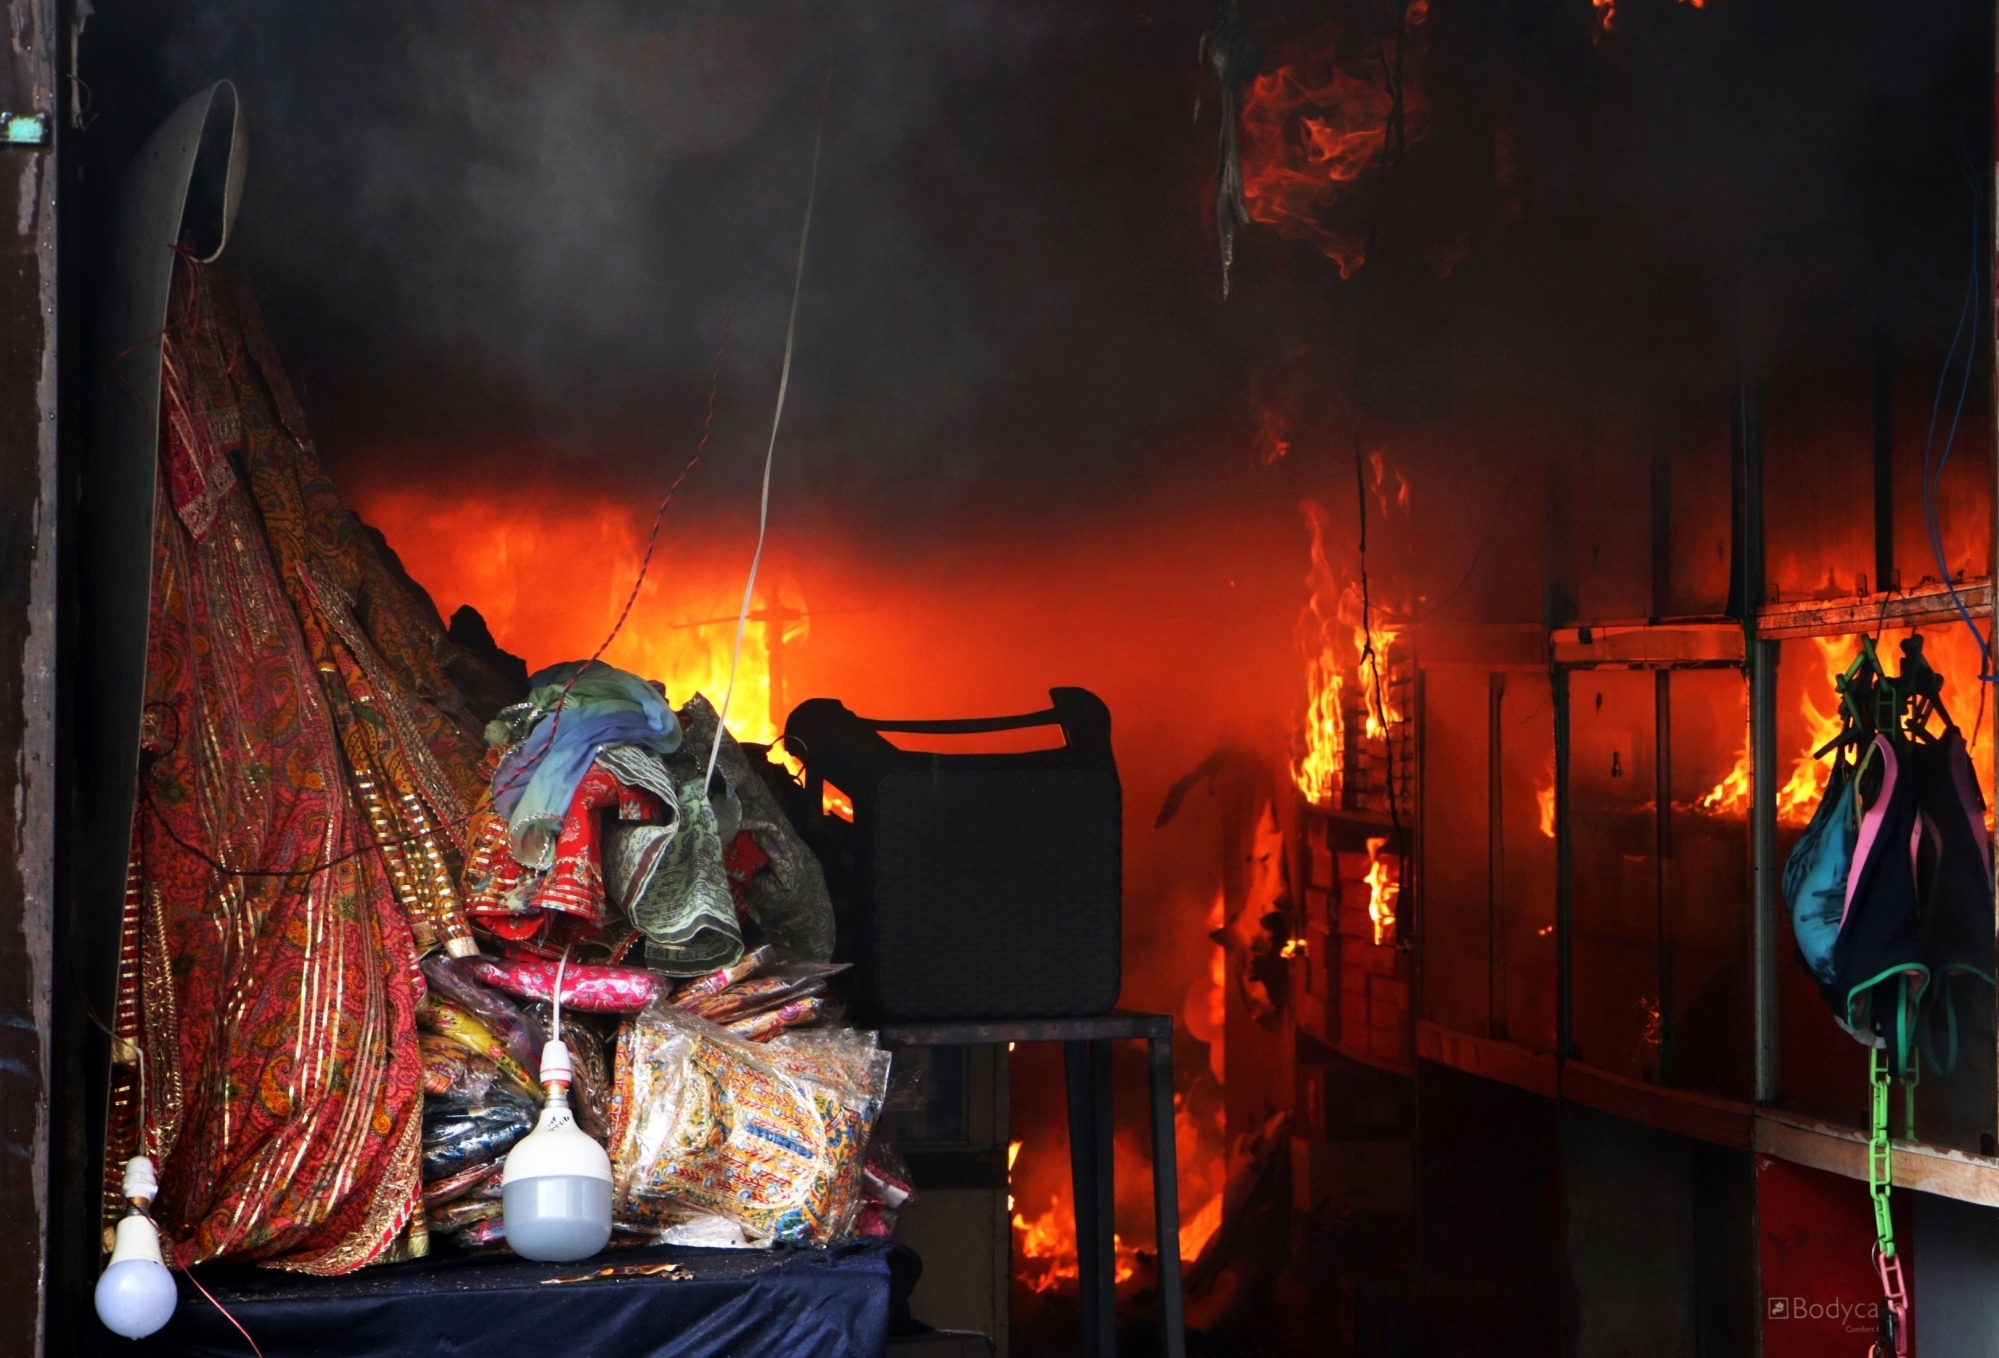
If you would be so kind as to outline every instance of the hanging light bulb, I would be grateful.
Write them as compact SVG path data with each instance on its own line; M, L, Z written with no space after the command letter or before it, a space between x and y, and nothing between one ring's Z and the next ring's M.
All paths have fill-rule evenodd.
M576 1126L566 1094L574 1072L570 1054L560 1037L563 966L559 963L554 992L553 1036L543 1049L540 1071L546 1097L537 1125L507 1156L503 1171L503 1219L507 1243L517 1254L534 1261L564 1262L583 1259L604 1249L611 1234L611 1175L609 1158L603 1147Z
M163 1259L158 1229L145 1211L158 1192L157 1178L151 1160L141 1155L127 1162L122 1190L134 1209L118 1223L111 1260L95 1286L95 1311L108 1329L126 1338L139 1339L160 1330L173 1315L177 1302L177 1287Z

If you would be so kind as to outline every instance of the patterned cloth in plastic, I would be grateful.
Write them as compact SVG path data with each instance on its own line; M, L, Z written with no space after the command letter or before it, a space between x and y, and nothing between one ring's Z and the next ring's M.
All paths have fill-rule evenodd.
M870 1034L844 1029L783 1037L767 1045L754 1044L668 1006L655 1005L626 1025L618 1043L612 1123L614 1206L623 1218L656 1227L703 1214L737 1220L753 1237L793 1244L824 1244L847 1233L860 1202L864 1151L885 1094L890 1059Z

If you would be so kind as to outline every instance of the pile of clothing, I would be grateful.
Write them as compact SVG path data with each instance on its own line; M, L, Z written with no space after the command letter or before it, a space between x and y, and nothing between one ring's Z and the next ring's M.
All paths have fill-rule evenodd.
M381 538L349 513L318 460L307 420L243 282L181 259L162 345L161 437L140 782L123 916L104 1174L106 1225L126 1211L119 1176L126 1158L149 1155L162 1183L151 1210L173 1265L232 1259L328 1275L425 1252L436 1237L479 1248L501 1243L500 1164L533 1123L558 971L577 1125L606 1144L620 1169L619 1217L627 1233L683 1229L755 1240L821 1241L855 1227L868 1178L862 1167L889 1062L870 1036L847 1027L830 991L833 919L821 868L779 808L785 771L731 738L699 695L675 712L659 686L604 664L572 662L529 676L467 608L446 623Z
M474 927L514 956L554 958L581 942L595 960L624 961L638 954L647 967L669 976L692 977L730 966L744 954L747 933L790 961L824 961L833 951L832 914L821 867L780 810L769 781L784 774L764 758L753 764L699 693L676 714L660 686L600 662L570 662L535 674L527 701L505 708L488 726L491 807L474 818L464 882L467 914Z

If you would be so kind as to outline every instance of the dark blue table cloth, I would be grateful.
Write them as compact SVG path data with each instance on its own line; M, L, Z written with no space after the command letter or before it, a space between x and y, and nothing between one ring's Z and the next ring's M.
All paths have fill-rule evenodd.
M440 1257L372 1268L338 1278L315 1278L251 1268L202 1269L200 1280L256 1340L266 1358L685 1358L758 1358L809 1354L817 1358L882 1358L890 1326L892 1242L869 1241L803 1251L715 1251L663 1246L621 1250L573 1265L537 1264L515 1258ZM180 1306L166 1330L137 1343L110 1335L91 1316L94 1354L152 1358L244 1358L251 1350L230 1322L182 1277ZM604 1266L670 1261L688 1268L693 1278L632 1277L549 1285L547 1278L572 1277Z

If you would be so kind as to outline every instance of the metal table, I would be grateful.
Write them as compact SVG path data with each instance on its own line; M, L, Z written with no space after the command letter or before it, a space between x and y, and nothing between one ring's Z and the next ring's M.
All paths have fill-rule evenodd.
M1027 1042L1059 1042L1064 1046L1072 1178L1085 1358L1116 1358L1112 1072L1112 1042L1143 1039L1148 1045L1158 1267L1166 1358L1185 1358L1173 1096L1172 1021L1168 1015L1116 1011L1088 1018L888 1023L879 1028L881 1040L891 1046L964 1046Z

